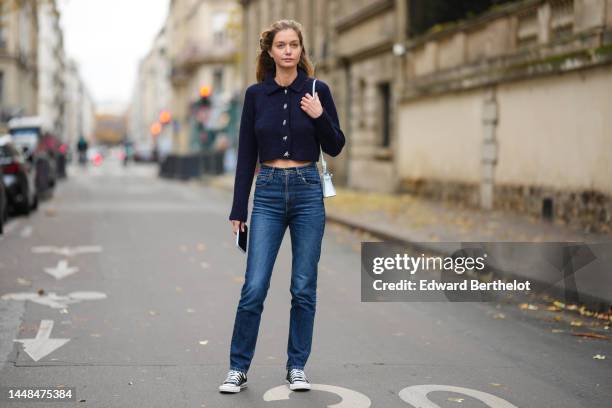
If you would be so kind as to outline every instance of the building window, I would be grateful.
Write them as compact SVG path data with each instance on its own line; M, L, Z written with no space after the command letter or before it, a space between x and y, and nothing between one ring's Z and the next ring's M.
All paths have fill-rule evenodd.
M391 90L390 83L386 82L378 85L379 94L381 105L380 115L381 133L381 147L390 147L391 127Z
M221 68L217 68L214 70L213 77L213 91L217 94L221 94L224 92L223 87L223 69Z
M364 79L359 79L358 90L358 107L359 105L358 112L358 128L364 128L366 123L365 118L366 120L366 91L367 87Z
M7 11L3 10L9 6L7 4L5 7L5 2L0 1L0 49L2 49L6 48L6 41L5 34L6 30L5 27L7 26L8 22L8 16L7 18L8 9Z
M221 45L225 42L226 34L226 29L229 17L228 12L215 12L212 17L212 22L213 42L217 45Z

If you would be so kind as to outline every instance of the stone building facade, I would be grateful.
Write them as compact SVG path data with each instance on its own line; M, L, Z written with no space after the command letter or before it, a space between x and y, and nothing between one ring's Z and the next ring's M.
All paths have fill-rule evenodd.
M11 117L31 115L36 114L38 107L38 39L38 6L36 0L31 0L18 3L13 1L0 1L0 133L6 131L7 122Z
M67 61L64 46L63 32L60 23L60 12L56 0L38 2L38 20L39 24L38 55L38 113L52 128L52 132L58 140L65 141L66 135L66 77Z
M237 2L220 0L171 0L166 27L168 42L168 56L170 63L171 103L173 117L179 122L173 136L173 153L186 154L193 150L188 128L189 104L199 98L201 87L206 86L211 87L214 97L228 99L242 87L238 70L238 48L236 39L232 36L232 22L241 10Z

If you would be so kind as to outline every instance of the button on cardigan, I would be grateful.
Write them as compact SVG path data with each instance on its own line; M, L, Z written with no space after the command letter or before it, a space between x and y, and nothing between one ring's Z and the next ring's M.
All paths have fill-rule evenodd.
M301 98L312 92L313 78L308 77L304 69L298 68L298 76L288 87L279 86L274 79L274 74L268 74L264 81L250 86L246 90L240 125L233 202L229 219L247 222L248 204L256 164L258 157L260 163L272 159L286 159L315 162L319 160L320 148L331 156L337 156L341 151L345 143L345 137L340 127L336 109L328 84L317 79L316 88L324 113L314 119L301 109Z

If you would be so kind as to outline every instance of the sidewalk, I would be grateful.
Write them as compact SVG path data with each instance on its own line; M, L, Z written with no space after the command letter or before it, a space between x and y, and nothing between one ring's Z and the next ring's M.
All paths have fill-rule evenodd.
M405 194L372 193L336 187L337 196L325 200L327 218L332 221L365 231L385 241L392 241L409 245L418 250L437 252L441 255L447 255L434 248L435 242L498 242L503 241L526 242L612 242L612 234L602 234L586 233L558 222L548 222L524 215L520 215L496 210L488 211L461 207L455 204L431 201ZM588 274L576 274L577 294L582 302L593 308L609 307L612 303L612 269L608 273ZM234 174L227 174L220 176L203 178L204 183L233 192ZM521 277L538 282L538 271L531 271Z

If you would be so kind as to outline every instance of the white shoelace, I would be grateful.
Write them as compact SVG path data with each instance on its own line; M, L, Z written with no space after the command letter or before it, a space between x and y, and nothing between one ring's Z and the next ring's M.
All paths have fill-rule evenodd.
M299 369L292 369L289 374L290 380L292 383L297 381L300 382L308 382L305 375L304 371Z
M239 384L242 378L243 374L242 372L233 370L230 370L226 379L224 383L229 383L237 385Z

